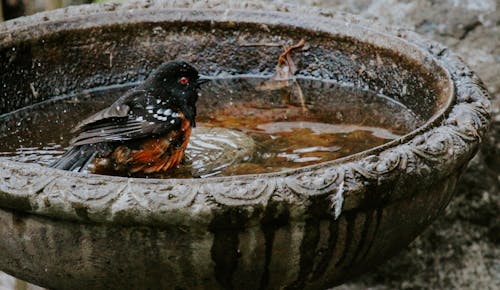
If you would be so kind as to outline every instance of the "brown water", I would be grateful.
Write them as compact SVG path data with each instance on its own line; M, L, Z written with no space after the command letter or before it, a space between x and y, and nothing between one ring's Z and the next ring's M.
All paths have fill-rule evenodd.
M306 101L303 108L293 88L286 88L274 91L262 91L257 88L263 79L255 78L234 78L213 81L204 85L198 106L197 126L202 127L219 127L237 130L251 137L253 144L247 144L252 148L247 155L221 166L206 166L211 171L192 175L197 176L231 175L272 172L328 161L366 150L383 144L401 136L421 125L422 121L406 107L385 97L372 92L357 90L315 80L307 80L303 79L299 81ZM62 154L73 136L70 131L80 120L109 105L125 91L131 87L129 86L103 88L72 96L62 97L8 114L0 117L0 157L23 162L30 162L48 165ZM209 144L212 139L199 135L193 137L188 152L194 148L209 155L216 146ZM221 140L230 145L232 140ZM185 165L184 171L189 171L189 165ZM227 154L232 154L231 149L227 149ZM199 158L197 153L192 159ZM198 160L191 160L194 164Z

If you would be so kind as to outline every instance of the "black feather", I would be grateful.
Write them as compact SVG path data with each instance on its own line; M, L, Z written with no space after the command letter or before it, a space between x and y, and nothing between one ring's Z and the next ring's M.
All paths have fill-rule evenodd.
M97 153L94 147L89 145L85 145L81 146L77 146L73 147L68 151L59 159L55 162L50 165L50 167L65 170L73 171L77 169L81 171L85 166Z

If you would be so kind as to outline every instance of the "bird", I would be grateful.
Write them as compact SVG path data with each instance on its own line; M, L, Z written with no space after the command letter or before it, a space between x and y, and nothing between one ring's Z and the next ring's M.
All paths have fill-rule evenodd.
M142 84L126 92L110 106L83 120L74 127L72 131L76 136L70 142L70 148L60 158L49 166L54 168L72 171L86 171L105 174L109 172L128 175L139 174L164 173L179 166L183 158L190 136L192 128L196 126L196 105L199 95L200 85L208 80L202 78L194 67L185 61L179 60L162 63L156 70L152 72Z

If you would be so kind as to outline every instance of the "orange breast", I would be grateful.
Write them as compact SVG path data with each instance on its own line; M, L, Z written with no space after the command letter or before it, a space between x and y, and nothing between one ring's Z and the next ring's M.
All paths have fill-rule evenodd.
M181 112L180 117L182 121L180 131L172 131L158 139L151 139L146 141L139 150L133 152L132 154L130 170L132 173L137 172L151 173L163 171L164 172L179 165L182 160L186 148L188 144L191 132L191 125L188 119L187 120Z

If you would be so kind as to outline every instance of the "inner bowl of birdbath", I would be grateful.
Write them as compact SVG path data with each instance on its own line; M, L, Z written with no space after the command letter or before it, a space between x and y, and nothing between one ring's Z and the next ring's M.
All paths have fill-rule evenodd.
M59 289L134 289L143 288L176 289L322 289L337 285L378 264L408 244L439 215L450 200L457 179L474 154L488 123L489 100L480 80L452 52L409 31L384 28L358 18L329 11L295 8L288 12L224 9L207 5L202 9L174 9L165 4L135 4L119 5L89 5L35 15L0 24L0 141L0 236L0 270L45 287ZM142 82L159 63L184 58L212 81L204 85L198 104L198 126L188 148L184 174L143 178L62 171L45 166L68 146L71 126L113 100L115 96ZM275 73L278 56L283 52L282 46L297 44L303 38L307 46L292 53L298 69L289 82L295 85L268 91L263 84ZM302 97L292 92L299 86Z

